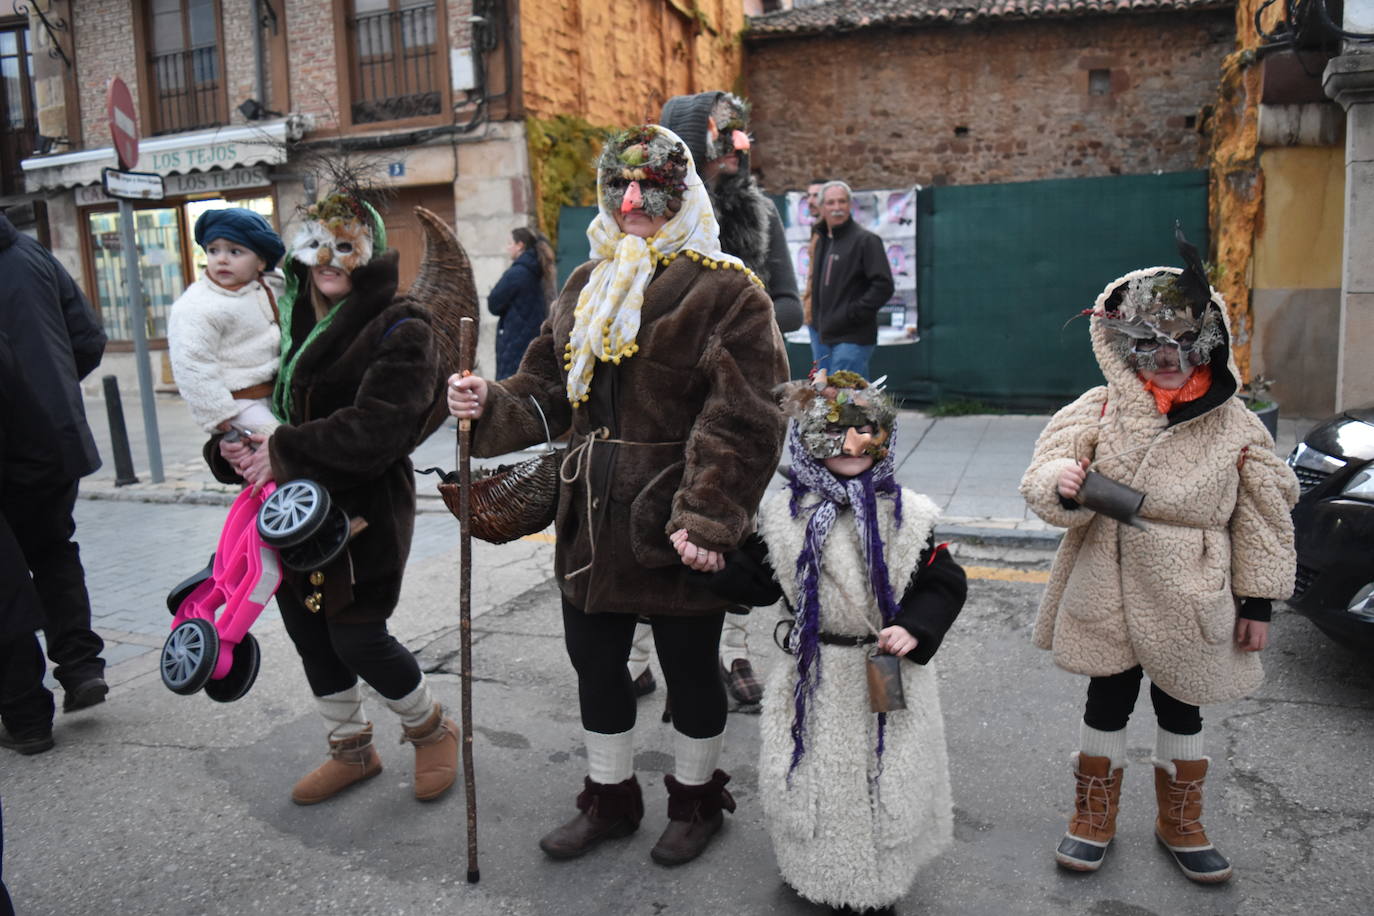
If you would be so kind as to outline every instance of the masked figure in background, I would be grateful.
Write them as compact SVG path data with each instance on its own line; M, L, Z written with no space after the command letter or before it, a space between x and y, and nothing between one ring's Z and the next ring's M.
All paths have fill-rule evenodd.
M416 490L409 454L434 425L443 387L430 310L408 296L397 296L397 252L386 249L382 219L355 189L328 195L307 211L291 245L285 292L280 302L281 356L272 404L280 426L269 436L253 435L252 448L213 437L205 452L218 479L255 485L307 477L322 485L355 525L367 525L336 559L319 570L287 573L275 597L328 731L329 759L294 785L292 800L304 805L325 801L348 787L380 773L382 765L373 743L373 726L364 714L360 680L371 686L400 721L402 739L415 747L414 795L422 801L437 798L451 786L456 776L458 728L436 700L414 656L388 632L387 621L397 605L414 525ZM413 289L430 291L426 300L456 294L452 278L433 276L429 249ZM426 220L427 232L446 234ZM437 243L457 246L450 235Z
M760 278L772 300L778 326L784 334L801 327L802 314L797 285L780 215L774 203L762 192L750 171L749 103L737 96L719 90L672 98L663 107L661 123L681 137L691 151L720 225L720 249L741 259ZM763 692L750 661L743 613L733 613L726 617L719 654L722 674L734 699L742 704L758 704ZM646 623L638 628L629 664L640 694L653 690L652 674L648 670L650 634Z
M1290 511L1299 491L1293 472L1276 456L1264 425L1235 395L1238 382L1222 298L1211 288L1197 251L1176 233L1185 269L1160 267L1134 271L1108 285L1089 312L1092 348L1106 380L1057 413L1041 435L1020 488L1030 507L1047 522L1067 528L1052 569L1033 634L1037 646L1052 650L1058 667L1090 678L1078 749L1071 757L1076 787L1075 812L1055 855L1061 867L1085 872L1099 869L1115 831L1127 745L1125 728L1146 674L1157 722L1153 757L1158 810L1154 833L1189 879L1210 883L1228 880L1232 867L1209 841L1201 822L1204 781L1208 771L1199 705L1236 700L1257 688L1263 675L1258 652L1266 647L1271 602L1291 594L1296 564ZM1144 493L1136 519L1090 497L1102 477Z
M598 214L587 231L593 260L574 271L515 376L495 383L474 376L450 378L449 408L457 418L481 418L472 431L475 456L498 455L545 441L545 429L529 398L536 399L554 436L571 431L556 519L556 566L567 650L576 672L588 767L577 817L544 836L539 845L552 858L578 857L608 838L629 835L639 826L644 804L634 770L635 695L626 665L637 615L650 613L661 666L674 704L674 764L667 776L669 824L650 854L661 865L678 865L699 856L735 805L718 764L727 716L726 692L718 673L717 648L728 602L711 592L695 572L713 572L745 537L781 450L783 420L769 392L787 376L786 359L770 301L750 269L719 249L716 221L687 147L675 134L657 125L625 129L610 139L598 163Z

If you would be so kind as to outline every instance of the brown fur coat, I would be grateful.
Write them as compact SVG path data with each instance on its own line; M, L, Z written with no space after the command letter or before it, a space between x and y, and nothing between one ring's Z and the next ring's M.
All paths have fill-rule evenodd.
M1290 512L1299 492L1293 473L1273 451L1273 443L1260 421L1235 397L1236 371L1225 342L1212 353L1212 390L1163 417L1133 371L1113 348L1098 317L1091 318L1092 347L1107 381L1057 412L1041 435L1020 488L1030 507L1047 522L1068 528L1054 562L1033 634L1037 646L1053 650L1055 662L1067 671L1094 676L1115 674L1140 664L1153 682L1176 699L1196 705L1236 699L1256 688L1264 677L1258 653L1238 651L1234 641L1238 597L1285 599L1291 594L1296 561ZM1057 477L1079 457L1096 458L1098 472L1147 493L1141 513L1145 530L1127 526L1083 507L1066 508L1057 496Z
M573 310L595 264L584 264L573 273L515 376L491 385L484 416L474 426L474 454L497 455L544 441L544 430L527 397L536 397L555 436L569 429L574 450L603 427L611 438L641 444L596 443L584 451L578 479L561 490L556 525L556 573L565 598L584 611L678 615L717 612L728 605L693 579L667 537L672 530L687 529L694 544L719 551L732 549L750 532L755 511L780 455L785 422L769 392L788 377L785 353L768 296L737 270L711 270L683 256L660 270L646 289L637 340L640 351L618 364L598 363L590 388L590 400L573 411L566 397L563 357L573 324ZM564 469L571 477L576 457Z
M364 519L368 526L351 540L344 554L324 570L324 611L332 622L368 622L387 618L396 607L414 526L415 486L409 454L418 444L424 422L441 392L435 340L427 312L409 299L395 296L397 281L396 252L388 251L352 273L354 289L328 328L310 344L297 363L292 380L292 413L268 441L273 472L278 483L305 477L322 485L352 520ZM315 315L303 291L282 334L291 336L293 354L315 325ZM218 478L228 481L241 480L218 454L217 439L211 439L205 454ZM283 585L302 597L313 592L305 573L287 571Z

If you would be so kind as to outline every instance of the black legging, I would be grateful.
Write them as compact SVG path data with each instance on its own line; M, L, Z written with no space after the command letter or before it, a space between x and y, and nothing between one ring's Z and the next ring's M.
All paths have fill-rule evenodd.
M1084 722L1092 728L1102 731L1117 731L1125 728L1135 705L1143 672L1142 667L1138 665L1115 675L1091 678L1088 688ZM1158 725L1166 731L1181 735L1195 735L1202 730L1202 721L1199 707L1185 703L1169 695L1152 682L1150 694Z
M301 658L308 683L316 696L326 696L351 688L360 677L386 699L396 700L405 697L419 686L422 674L415 657L389 633L384 622L348 624L330 623L323 613L311 613L287 586L278 589L276 597L285 627Z
M633 729L636 718L636 698L626 665L637 620L636 615L615 613L587 614L563 600L566 649L577 673L582 725L589 731L613 735ZM694 616L648 616L653 629L655 646L672 703L673 721L677 730L692 738L711 738L724 732L727 714L727 699L718 668L718 647L725 613Z

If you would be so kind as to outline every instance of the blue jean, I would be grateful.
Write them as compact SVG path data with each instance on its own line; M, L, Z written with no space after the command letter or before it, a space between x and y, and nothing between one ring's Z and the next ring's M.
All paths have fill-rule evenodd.
M845 370L855 372L867 380L869 376L869 362L876 345L865 345L843 342L828 346L822 342L819 334L814 327L808 326L814 362L818 368L824 369L829 373Z

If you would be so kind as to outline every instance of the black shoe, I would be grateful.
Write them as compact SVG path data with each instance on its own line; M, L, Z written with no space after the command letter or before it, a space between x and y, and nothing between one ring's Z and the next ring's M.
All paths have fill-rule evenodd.
M87 708L104 702L109 690L108 683L101 677L95 677L82 682L72 690L66 691L63 703L63 712L68 713Z
M4 747L25 755L31 755L48 751L54 747L54 741L50 727L43 731L34 733L28 736L13 736L6 727L0 724L0 747Z
M650 669L646 668L642 673L633 680L633 688L635 697L638 698L645 696L653 692L656 688L656 682Z

